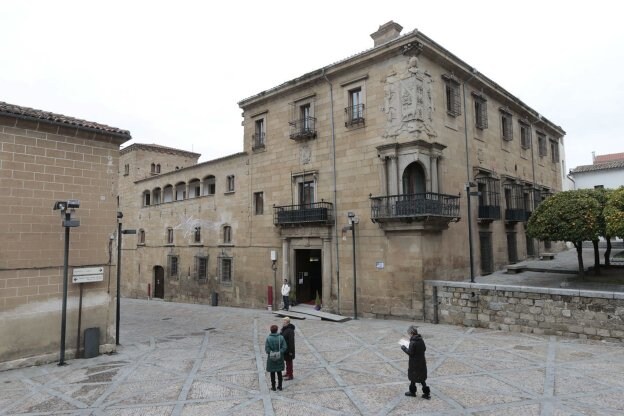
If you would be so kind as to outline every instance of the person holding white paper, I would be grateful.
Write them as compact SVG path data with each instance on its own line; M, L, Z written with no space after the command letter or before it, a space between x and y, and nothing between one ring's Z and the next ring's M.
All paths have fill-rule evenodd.
M425 356L426 347L422 336L418 334L417 327L413 325L408 328L407 334L410 336L409 345L405 346L400 340L401 348L405 353L409 355L408 378L410 382L409 391L404 394L407 396L416 397L416 383L421 383L423 392L422 398L430 399L430 388L426 385L427 373L427 368Z

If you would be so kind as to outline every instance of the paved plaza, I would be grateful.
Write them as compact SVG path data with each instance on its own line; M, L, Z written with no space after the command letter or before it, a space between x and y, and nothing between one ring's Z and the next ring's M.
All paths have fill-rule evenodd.
M407 357L397 343L410 323L406 321L361 319L338 323L316 320L295 320L297 348L294 380L284 382L284 391L271 392L265 366L264 342L270 324L280 324L280 319L267 311L141 300L122 299L121 346L117 354L69 361L64 367L51 364L0 373L0 415L299 415L558 415L624 415L624 347L620 344L503 332L453 326L419 323L426 344L432 400L403 396L408 386L406 378Z

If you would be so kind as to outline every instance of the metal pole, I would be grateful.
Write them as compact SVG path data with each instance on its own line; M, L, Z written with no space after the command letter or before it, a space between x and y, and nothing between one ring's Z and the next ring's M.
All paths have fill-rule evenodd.
M468 146L467 119L466 94L465 89L465 83L474 77L474 73L470 78L462 83L464 111L464 127L465 141L466 159L467 181L466 185L467 203L467 207L469 248L470 270L470 282L474 284L474 267L473 248L472 225L472 211L471 206L470 183L469 153Z
M120 345L119 339L120 323L120 284L121 262L121 258L122 236L122 224L119 220L118 225L118 248L117 269L117 273L116 310L116 345Z
M274 281L274 287L273 306L273 310L277 311L278 310L278 306L277 293L277 277L276 279L277 266L275 262L272 265Z
M356 251L355 247L356 239L356 224L353 219L351 224L352 230L352 234L353 256L353 286L354 294L353 292L354 302L354 320L357 320L357 305L356 282Z
M66 326L66 319L68 283L68 257L69 253L70 231L69 227L65 226L64 264L63 277L63 287L62 310L61 335L60 346L60 359L58 365L60 366L65 365L65 348ZM71 214L66 211L65 216L67 222L71 219Z
M83 283L79 283L80 292L79 297L78 319L77 341L76 348L76 353L75 358L80 358L81 354L80 354L81 332L81 311L82 307L83 291Z

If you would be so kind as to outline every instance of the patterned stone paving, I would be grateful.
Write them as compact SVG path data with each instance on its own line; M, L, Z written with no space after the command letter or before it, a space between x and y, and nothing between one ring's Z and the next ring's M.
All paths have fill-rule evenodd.
M624 414L624 346L615 344L420 323L420 330L426 342L432 400L405 397L407 357L396 344L410 323L403 321L360 320L341 323L296 319L297 352L294 381L285 381L283 392L271 392L265 370L264 340L271 325L280 321L267 311L123 299L122 310L121 346L118 353L85 360L72 360L62 367L52 364L0 373L0 415L74 415L78 416L167 415L183 416L202 415L329 415L462 415L489 416L508 415L563 416Z

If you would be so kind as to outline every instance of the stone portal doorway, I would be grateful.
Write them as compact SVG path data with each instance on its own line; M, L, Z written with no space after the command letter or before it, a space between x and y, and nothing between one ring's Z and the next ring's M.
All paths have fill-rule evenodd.
M296 289L296 301L299 303L314 303L317 291L320 298L322 299L322 258L320 249L297 249L295 252L295 280L294 285Z
M154 266L154 292L153 297L163 299L164 297L164 268L160 266Z

